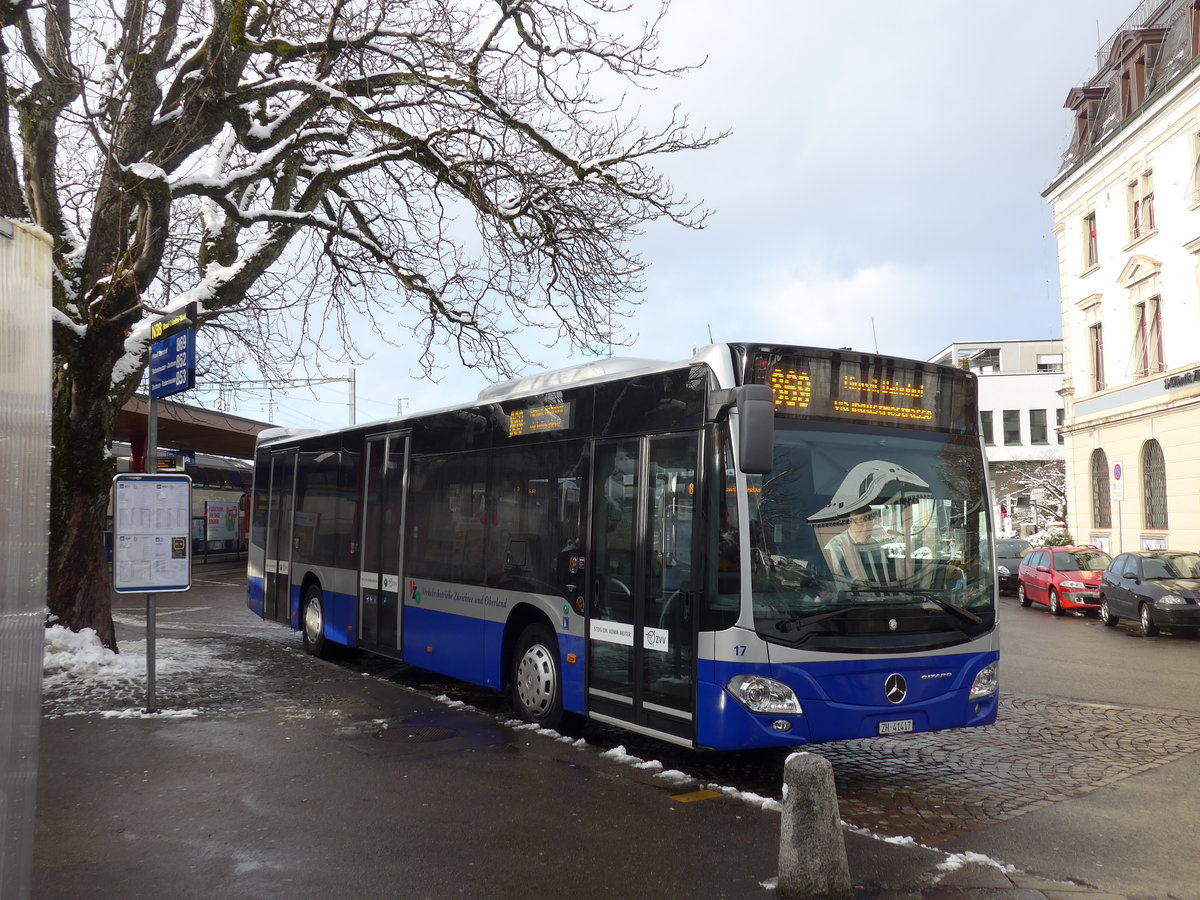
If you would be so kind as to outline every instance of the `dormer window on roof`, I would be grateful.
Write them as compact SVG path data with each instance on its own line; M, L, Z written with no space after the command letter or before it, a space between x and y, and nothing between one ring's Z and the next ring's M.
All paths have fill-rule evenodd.
M1070 167L1103 143L1139 113L1149 99L1195 63L1200 53L1200 0L1145 0L1098 52L1097 74L1084 85L1071 90L1064 105L1074 113L1075 124L1070 145L1064 154L1064 169Z

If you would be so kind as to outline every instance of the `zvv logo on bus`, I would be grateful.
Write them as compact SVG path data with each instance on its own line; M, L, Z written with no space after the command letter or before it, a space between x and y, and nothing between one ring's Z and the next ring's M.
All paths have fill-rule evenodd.
M646 627L644 630L643 645L644 649L652 650L660 652L667 652L669 648L669 634L668 630Z

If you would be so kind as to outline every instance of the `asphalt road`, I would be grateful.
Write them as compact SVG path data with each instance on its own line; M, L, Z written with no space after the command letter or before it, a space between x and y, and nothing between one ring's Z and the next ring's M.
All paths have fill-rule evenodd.
M912 837L942 850L979 852L1028 872L1059 880L1075 879L1104 890L1136 897L1200 900L1200 854L1195 851L1200 812L1200 639L1190 634L1142 638L1131 623L1108 629L1092 616L1053 617L1043 608L1021 609L1013 596L1002 598L1002 719L991 728L814 746L833 763L843 819L878 834ZM159 633L228 634L299 645L299 637L276 625L259 622L244 609L244 588L236 569L198 567L194 592L159 596ZM785 753L697 754L607 728L586 725L574 730L599 752L621 744L634 756L657 760L709 782L778 798ZM490 716L508 717L503 700L494 693L380 659L347 655L342 664L437 695L447 694ZM137 634L142 610L132 605L118 611L119 633Z
M1188 632L1166 633L1150 638L1143 637L1137 624L1124 620L1115 628L1105 627L1096 615L1069 614L1056 618L1041 604L1021 609L1014 595L1001 598L1001 619L1002 685L1005 690L1031 694L1041 694L1085 702L1165 709L1200 714L1200 638Z

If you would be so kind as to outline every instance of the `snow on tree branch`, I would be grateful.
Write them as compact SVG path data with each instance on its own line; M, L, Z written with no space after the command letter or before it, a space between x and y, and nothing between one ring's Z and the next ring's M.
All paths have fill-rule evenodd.
M30 123L14 149L23 208L4 212L36 221L57 240L59 347L77 346L101 322L125 332L169 294L205 297L208 321L255 322L289 308L301 319L349 323L366 309L377 331L401 345L417 341L426 367L447 347L463 361L509 375L522 360L510 336L523 327L549 324L548 342L564 340L581 349L608 342L614 304L637 298L644 266L629 244L646 224L661 217L698 228L706 215L650 167L671 154L709 146L722 137L694 133L682 115L646 129L625 94L688 71L659 62L656 31L667 5L644 23L612 0L340 0L324 8L275 0L128 0L114 4L85 0L72 6L9 4L2 24L19 32L20 43L1 59L16 112Z

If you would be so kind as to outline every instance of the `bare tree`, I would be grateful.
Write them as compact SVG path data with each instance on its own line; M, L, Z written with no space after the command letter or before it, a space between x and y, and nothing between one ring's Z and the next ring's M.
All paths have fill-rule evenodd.
M705 217L650 166L663 155L706 147L720 138L694 134L678 114L647 130L625 97L686 69L665 67L657 58L657 31L667 3L627 32L630 11L615 0L336 0L315 4L284 0L6 0L0 11L0 214L33 221L54 242L54 377L50 609L69 628L94 627L108 646L115 646L101 536L113 467L106 453L117 413L142 379L150 319L198 301L206 356L222 374L247 366L272 375L332 341L356 354L351 328L367 321L383 339L404 345L427 372L445 356L507 376L525 364L515 335L535 327L550 341L588 349L612 340L612 323L640 293L642 264L628 244L645 224L661 218L698 228Z
M993 470L998 500L1005 501L1015 498L1028 498L1028 506L1008 510L1016 522L1028 522L1047 527L1066 522L1068 496L1064 464L1062 460L1046 459L1011 463Z

